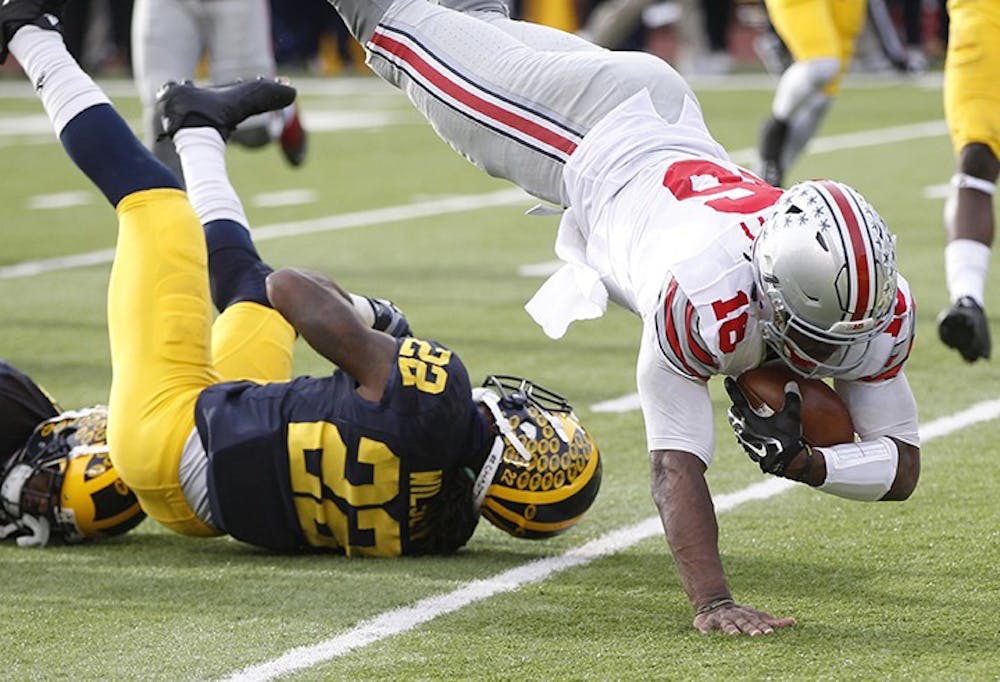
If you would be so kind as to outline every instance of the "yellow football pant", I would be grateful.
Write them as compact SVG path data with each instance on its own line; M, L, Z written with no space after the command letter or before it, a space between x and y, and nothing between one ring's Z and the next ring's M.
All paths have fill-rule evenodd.
M109 403L108 441L112 460L123 481L135 492L145 513L182 535L215 536L220 532L201 521L187 503L179 484L179 467L183 447L194 426L194 404L201 390L220 381L248 379L260 382L289 380L295 331L275 310L253 303L239 303L226 310L214 324L207 268L207 254L202 228L184 192L172 189L155 189L130 194L118 204L119 233L108 293L108 319L112 366L112 385Z
M841 63L840 74L823 89L823 93L833 97L839 92L842 78L853 57L856 39L864 24L866 5L866 0L765 0L770 19L775 29L786 45L795 61L803 61L820 58L839 58Z
M1000 81L1000 3L995 0L948 0L948 10L950 19L948 48L946 56L944 98L945 112L955 153L972 143L987 144L995 155L1000 159L1000 89L997 85Z
M574 3L570 0L527 0L523 4L523 12L525 20L550 26L569 32L577 31L578 25Z

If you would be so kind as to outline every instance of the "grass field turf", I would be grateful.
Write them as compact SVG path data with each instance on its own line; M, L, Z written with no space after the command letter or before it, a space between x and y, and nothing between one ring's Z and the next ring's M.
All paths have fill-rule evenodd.
M516 541L482 523L466 551L454 558L357 561L328 556L276 556L226 540L201 541L174 536L150 521L114 542L34 551L0 545L0 677L7 679L216 679L345 633L363 620L580 545L653 515L640 414L592 412L591 404L632 393L639 321L617 308L598 321L577 324L561 342L548 341L520 308L541 281L517 276L518 266L551 260L556 220L524 217L527 199L511 205L261 242L260 251L274 265L295 264L323 270L354 291L390 296L404 308L418 333L438 338L460 352L475 380L490 372L519 372L567 394L602 447L606 471L601 495L584 524L544 544ZM801 488L720 514L720 545L736 599L800 622L764 640L698 635L662 536L656 535L622 552L476 604L298 673L296 679L997 679L1000 587L995 568L1000 552L996 490L997 423L991 420L925 443L923 481L906 504L854 504ZM447 197L504 191L509 185L483 176L443 145L398 96L364 79L359 85L306 82L302 98L307 120L334 112L388 112L396 122L385 128L313 133L309 164L298 172L284 168L275 149L230 152L231 174L257 227ZM809 155L794 168L790 180L828 175L856 186L880 209L899 238L899 263L918 300L918 342L906 369L925 424L997 396L998 372L993 362L967 366L937 342L933 319L947 300L943 285L941 199L924 197L925 188L945 184L952 171L951 148L944 133L885 144L877 133L867 145ZM69 408L102 401L110 381L104 311L107 264L28 277L0 278L0 355L33 374ZM0 147L4 163L1 266L112 248L115 216L48 135L9 133L14 121L41 114L28 89L6 88L0 103ZM941 120L941 90L919 83L868 85L856 79L835 104L823 137ZM728 88L697 88L712 131L731 150L750 148L771 93L734 80ZM718 454L708 477L715 493L735 493L765 479L736 446L724 422L724 393L716 380ZM253 196L289 189L312 189L319 199L303 206L257 208ZM46 210L30 209L33 196L79 191L92 196L88 205ZM325 372L326 366L302 346L295 365L298 372ZM126 83L111 90L131 123L138 115ZM993 307L999 282L993 268L988 305Z

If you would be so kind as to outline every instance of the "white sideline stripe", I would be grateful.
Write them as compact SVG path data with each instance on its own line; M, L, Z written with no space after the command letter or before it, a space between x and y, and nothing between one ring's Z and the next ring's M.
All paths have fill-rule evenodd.
M809 145L808 152L815 153L833 152L854 148L894 143L923 138L944 136L948 134L948 129L944 120L937 120L874 130L836 135L817 138Z
M943 184L936 184L925 187L922 193L923 197L929 199L946 199L949 195L951 191L951 187L950 183L945 183Z
M1000 400L991 400L978 403L962 411L935 420L924 425L919 432L922 442L936 439L976 424L1000 418Z
M641 408L640 398L638 393L633 393L621 397L599 402L591 405L590 409L594 412L617 413L627 412L637 410Z
M68 208L90 204L97 196L95 192L91 191L70 191L58 193L36 195L30 198L27 205L30 209L37 210L50 210Z
M514 591L526 585L542 581L560 572L589 564L595 560L624 550L663 531L659 517L653 516L627 527L620 528L561 555L533 561L484 579L473 581L448 593L425 598L409 606L391 610L363 621L344 633L315 645L298 647L271 661L245 668L230 675L224 680L255 681L272 680L328 661L392 636L409 631L422 624L498 594ZM1000 415L1000 400L991 400L975 404L963 411L937 419L920 428L921 442L927 442L981 422L997 419ZM764 500L778 495L798 485L786 479L769 478L763 481L733 493L715 495L713 499L717 513L731 510L747 502Z
M310 189L288 189L288 190L260 193L253 196L250 201L250 205L257 207L277 207L299 205L317 202L319 198L319 194L316 190Z
M402 125L419 125L421 120L408 110L393 111L371 110L316 109L309 108L302 115L303 124L310 133L351 131L358 130L373 130ZM38 140L24 140L25 137L44 137L46 142L54 142L52 124L47 116L43 114L15 116L0 117L0 138L8 142L14 141L36 143ZM142 127L140 121L129 121L129 126L134 130L138 130Z
M533 277L546 277L555 273L564 263L559 260L551 260L547 261L519 266L518 271L519 276L528 278Z
M255 242L292 236L369 226L425 217L476 210L489 207L515 204L525 202L529 196L520 189L506 189L489 193L446 197L414 203L337 215L311 220L273 224L252 230ZM0 267L0 279L14 279L52 272L107 263L113 261L114 249L108 249L69 256L31 261Z
M945 120L934 120L879 129L820 137L809 142L804 154L819 154L843 151L848 149L889 144L923 138L943 136L949 134ZM730 157L736 163L744 165L756 162L758 153L755 147L731 152Z
M255 241L296 235L373 225L384 222L473 210L484 207L515 204L529 199L528 195L518 188L480 195L469 195L333 216L307 221L282 223L253 230ZM813 141L809 149L816 154L854 147L874 145L945 134L947 130L944 122L940 120L855 133L819 138ZM11 279L109 262L113 259L113 249L88 253L26 262L0 267L0 279ZM731 153L731 158L738 163L751 163L756 157L756 149L748 148Z

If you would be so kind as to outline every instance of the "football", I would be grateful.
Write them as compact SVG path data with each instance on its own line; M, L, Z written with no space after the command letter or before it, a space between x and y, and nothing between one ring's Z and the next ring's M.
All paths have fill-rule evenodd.
M853 422L845 404L831 386L821 380L801 378L788 368L781 366L767 366L750 370L738 376L736 382L752 407L764 416L779 410L783 407L785 399L784 385L789 381L795 381L798 385L802 398L801 417L804 440L812 446L821 447L853 442L856 438Z

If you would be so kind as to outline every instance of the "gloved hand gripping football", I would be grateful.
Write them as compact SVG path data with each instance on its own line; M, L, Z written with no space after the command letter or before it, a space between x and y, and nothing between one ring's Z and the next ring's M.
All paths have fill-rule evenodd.
M801 410L801 396L798 385L792 380L784 385L785 403L781 410L767 417L761 416L755 412L733 378L725 377L725 387L733 403L727 414L728 420L736 435L738 441L753 461L757 462L763 472L782 476L789 462L798 454L809 447L802 437Z

